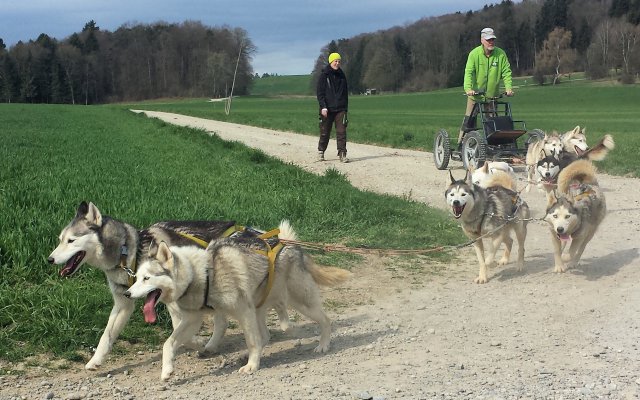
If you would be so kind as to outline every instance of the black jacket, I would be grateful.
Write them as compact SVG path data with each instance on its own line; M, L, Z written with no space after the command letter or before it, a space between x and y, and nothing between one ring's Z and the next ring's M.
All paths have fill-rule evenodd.
M348 111L348 88L346 76L340 67L337 71L333 69L328 64L322 71L318 80L317 87L317 98L319 103L320 109L326 108L331 112Z

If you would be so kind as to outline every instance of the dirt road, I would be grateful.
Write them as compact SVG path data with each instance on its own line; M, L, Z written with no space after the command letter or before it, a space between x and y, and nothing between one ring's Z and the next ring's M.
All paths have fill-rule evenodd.
M114 354L101 372L85 372L80 364L73 364L68 370L29 368L25 375L0 377L0 399L20 398L70 398L249 399L277 398L292 399L397 399L554 399L637 398L640 394L640 261L638 249L640 230L640 181L633 179L603 175L598 178L607 198L609 213L593 241L588 246L579 267L564 274L554 274L551 244L546 225L531 222L526 243L525 271L519 274L512 264L490 270L489 283L480 286L472 283L478 271L475 255L472 249L463 249L460 260L469 260L444 266L441 275L432 275L396 266L392 260L369 258L354 270L355 278L343 287L323 292L334 320L331 351L323 356L313 353L318 332L314 323L299 318L292 330L281 334L272 320L272 342L265 349L260 370L249 376L236 373L246 353L241 333L235 329L225 337L221 354L202 359L190 352L178 356L176 377L166 384L160 383L159 348L124 356ZM341 164L331 148L326 162L315 162L317 138L157 112L146 113L174 124L203 128L227 140L237 140L316 174L333 167L347 175L354 187L411 198L436 207L444 207L443 193L448 183L448 173L435 169L430 153L354 144L348 144L350 163ZM545 204L544 195L535 189L524 196L536 218L542 216Z

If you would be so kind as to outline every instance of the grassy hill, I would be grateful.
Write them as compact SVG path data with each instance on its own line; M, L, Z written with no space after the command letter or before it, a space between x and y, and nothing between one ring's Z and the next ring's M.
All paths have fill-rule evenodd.
M311 82L311 75L289 75L287 76L272 76L260 78L254 78L251 90L251 95L260 96L300 95L298 96L314 95L314 91Z

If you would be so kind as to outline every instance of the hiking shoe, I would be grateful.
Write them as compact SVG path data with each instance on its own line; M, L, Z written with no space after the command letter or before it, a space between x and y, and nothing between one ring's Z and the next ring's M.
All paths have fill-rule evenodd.
M324 154L324 152L320 151L318 152L317 161L325 161Z
M349 161L349 159L347 157L345 152L341 152L338 154L340 162L344 163L348 163Z

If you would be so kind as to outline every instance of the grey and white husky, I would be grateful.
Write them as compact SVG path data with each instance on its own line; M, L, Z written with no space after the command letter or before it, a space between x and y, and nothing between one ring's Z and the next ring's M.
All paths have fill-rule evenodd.
M559 173L557 193L552 191L548 197L548 204L544 220L549 223L554 251L555 272L564 272L568 269L577 266L587 244L591 240L606 214L606 204L604 196L596 178L596 169L589 160L577 160L568 165ZM564 254L565 246L570 243L568 253Z
M174 361L177 350L199 330L205 314L212 311L232 317L237 320L244 333L249 353L248 362L238 372L251 373L259 368L262 348L268 339L268 332L264 323L266 310L278 304L288 304L319 324L321 333L316 352L328 352L330 341L331 323L322 308L319 286L333 286L345 281L352 273L341 269L329 267L319 267L298 246L285 244L277 256L273 284L264 302L260 305L267 286L268 258L244 245L238 240L224 238L211 241L206 250L195 246L184 247L168 246L163 242L150 248L149 256L139 267L135 282L124 295L133 298L146 298L144 307L145 319L153 321L156 304L160 301L177 309L182 318L163 346L161 380L169 379L174 370ZM279 239L295 240L295 233L287 221L283 221L280 226ZM217 332L219 324L215 324L213 337L221 338L224 332Z
M74 217L59 235L59 244L48 257L48 261L53 264L64 264L59 274L64 277L71 276L85 263L100 269L105 273L114 303L105 329L93 356L84 367L89 370L95 370L102 364L120 333L128 321L134 309L134 301L122 295L133 282L132 275L136 265L141 263L147 255L147 249L152 241L161 241L176 246L192 246L195 242L182 234L197 238L206 242L230 233L235 227L235 221L170 221L158 222L143 230L138 230L131 225L102 214L94 204L82 201ZM288 321L286 307L277 307L281 325L285 330ZM174 328L179 322L180 314L168 307ZM222 316L216 316L215 325L226 325L226 319ZM214 350L210 342L205 348L205 352ZM211 341L217 339L212 336Z
M469 239L474 240L473 244L479 263L479 274L475 281L477 283L487 283L487 267L491 267L495 262L495 255L500 244L504 242L506 247L503 257L497 264L503 265L508 262L513 242L509 232L514 231L519 245L517 264L518 271L524 269L524 244L527 232L527 219L531 216L527 203L519 197L518 193L508 189L499 183L501 173L493 174L494 182L487 182L487 189L474 184L471 179L471 174L467 173L464 180L455 180L450 171L451 184L445 192L445 199L453 216L459 220L464 233ZM482 237L488 237L487 250L485 253ZM508 176L504 179L510 180Z

